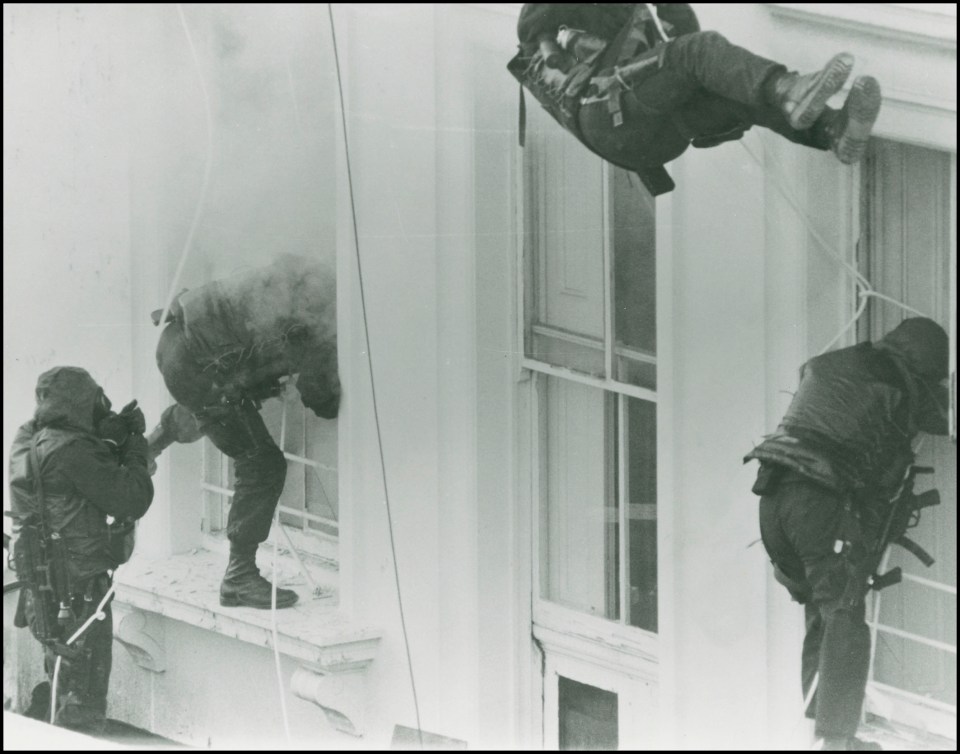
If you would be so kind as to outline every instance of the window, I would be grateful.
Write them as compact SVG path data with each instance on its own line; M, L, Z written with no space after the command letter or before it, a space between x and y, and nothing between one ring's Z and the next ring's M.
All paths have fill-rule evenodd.
M192 287L273 262L281 252L312 257L336 269L336 201L337 88L327 9L310 6L233 6L190 6L183 15L199 46L200 68L186 73L201 78L209 94L215 150L209 186L194 251L182 279L183 287ZM338 529L337 421L320 419L302 405L295 387L289 386L281 397L264 401L260 413L270 433L287 458L287 476L279 504L282 547L292 541L297 550L335 561ZM233 463L204 438L202 470L191 471L204 500L201 527L208 547L224 538L234 485Z
M934 468L934 474L918 477L918 492L931 488L939 489L942 504L923 512L919 526L909 534L936 559L930 569L899 547L890 548L888 569L899 565L903 571L903 584L874 594L869 614L875 639L867 711L944 735L955 736L957 692L956 645L956 516L957 462L955 442L946 437L923 435L915 463ZM944 152L886 141L876 141L862 169L862 222L867 242L861 250L860 266L878 292L910 305L938 322L951 333L955 304L955 230L955 158ZM860 324L859 338L876 340L910 314L886 302L872 299Z
M559 750L618 750L618 699L616 693L598 688L558 675L559 717Z
M268 429L287 459L287 477L278 506L281 525L301 532L294 539L297 547L317 554L322 551L321 542L336 542L338 530L337 421L320 419L303 407L294 388L289 386L280 397L264 402L261 414ZM203 451L204 533L215 535L225 529L234 481L233 460L218 451L208 439L203 440Z
M654 201L635 175L602 162L541 112L532 113L524 153L524 243L522 269L524 367L535 372L535 473L539 508L538 543L539 601L654 633L657 629L657 470L655 215Z

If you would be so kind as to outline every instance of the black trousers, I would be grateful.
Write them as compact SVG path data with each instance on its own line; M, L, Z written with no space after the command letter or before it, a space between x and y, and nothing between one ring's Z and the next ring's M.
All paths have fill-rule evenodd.
M284 487L287 465L282 452L271 437L255 404L250 399L227 403L219 402L212 373L200 367L189 352L179 322L173 322L166 327L158 346L158 362L167 387L176 400L196 417L200 429L219 450L234 460L235 480L233 497L228 517L227 535L232 544L255 546L268 538L273 515Z
M805 715L815 719L815 732L820 737L848 737L856 734L864 698L869 665L870 641L863 600L854 608L841 605L841 598L847 585L848 569L863 552L861 547L852 548L855 555L836 553L835 542L850 536L845 526L845 497L790 471L786 471L774 489L761 496L759 514L762 540L770 558L786 577L792 596L805 607L806 630L801 659L801 673L804 699L808 693L815 675L819 672L818 687Z
M57 681L55 724L76 729L95 730L102 725L105 718L110 674L112 665L113 624L110 602L104 606L105 620L94 620L83 634L70 646L76 653L62 657ZM62 638L64 643L75 633L93 612L108 589L111 581L105 573L91 578L88 587L73 598L71 606L73 617L64 627ZM28 715L49 721L49 684L42 684L34 692L34 700ZM58 654L50 645L44 644L44 666L49 682L53 682ZM30 592L25 590L21 595L27 622L35 637L35 607Z
M769 128L795 143L822 150L830 149L826 127L828 110L809 130L793 129L779 108L769 101L768 87L771 75L785 73L787 67L732 44L718 32L706 31L684 35L667 43L661 67L623 93L621 100L623 123L615 127L606 101L588 102L581 107L579 118L581 129L588 144L601 155L617 164L635 168L660 166L679 156L692 142L696 146L709 146L731 138L739 138L744 131L755 125ZM611 49L601 67L615 65L617 51Z

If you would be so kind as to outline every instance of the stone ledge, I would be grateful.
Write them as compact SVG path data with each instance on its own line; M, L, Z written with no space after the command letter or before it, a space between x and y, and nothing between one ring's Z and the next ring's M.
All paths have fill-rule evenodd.
M273 645L271 611L248 608L225 608L219 605L218 589L225 566L224 556L203 550L158 560L135 558L118 569L116 576L118 602L136 609L170 618L235 639L271 649ZM381 634L377 629L352 623L338 612L336 591L313 574L327 595L319 599L312 595L304 580L295 580L297 564L281 557L278 584L296 591L301 599L294 607L277 610L278 645L281 653L324 672L337 672L338 668L354 670L365 667L374 659ZM269 578L271 571L268 553L262 553L259 565L263 574Z

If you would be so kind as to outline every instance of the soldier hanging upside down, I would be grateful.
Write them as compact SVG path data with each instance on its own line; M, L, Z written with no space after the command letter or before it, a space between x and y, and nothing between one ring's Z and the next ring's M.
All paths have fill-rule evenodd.
M519 51L507 69L527 87L556 120L596 154L616 165L636 172L654 196L672 190L674 184L662 166L681 155L689 146L708 147L739 138L754 125L765 126L797 144L833 152L842 163L851 164L861 159L882 102L879 84L872 76L857 77L841 110L826 107L827 100L842 88L853 68L854 57L846 52L833 56L819 72L803 75L733 44L716 31L701 31L695 14L688 4L610 4L524 4L518 23Z
M168 389L177 402L163 413L160 424L148 436L151 456L155 457L173 442L187 443L206 435L217 448L234 460L236 480L226 533L230 542L230 559L220 590L220 605L271 608L271 584L259 574L255 560L258 545L268 537L272 518L285 483L286 461L258 413L262 401L281 393L281 377L297 374L296 386L303 404L323 419L337 417L341 390L337 370L335 311L335 276L327 267L302 257L284 254L274 263L237 274L182 293L172 307L157 349L157 362ZM294 590L276 589L276 607L289 607L298 600Z

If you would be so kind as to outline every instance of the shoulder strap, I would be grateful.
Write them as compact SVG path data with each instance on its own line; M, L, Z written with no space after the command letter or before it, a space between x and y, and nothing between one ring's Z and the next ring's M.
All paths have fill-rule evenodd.
M37 503L38 515L40 519L42 530L47 531L46 512L46 504L44 495L41 469L40 465L38 449L37 450L39 432L35 432L32 436L29 457L29 466L33 473L34 490Z
M636 4L632 17L622 32L618 35L619 39L614 39L614 45L619 47L617 58L617 65L630 60L638 51L642 52L652 47L653 43L648 36L646 26L650 18L650 12L646 4Z
M519 118L518 122L519 144L520 147L525 147L526 116L526 109L524 92L522 82L519 87Z
M29 458L34 480L34 490L37 503L38 517L45 537L55 533L47 518L47 504L43 488L43 484L39 453L37 448L39 432L32 436ZM84 498L81 503L72 514L60 522L60 527L58 531L71 522L79 515L88 503Z

